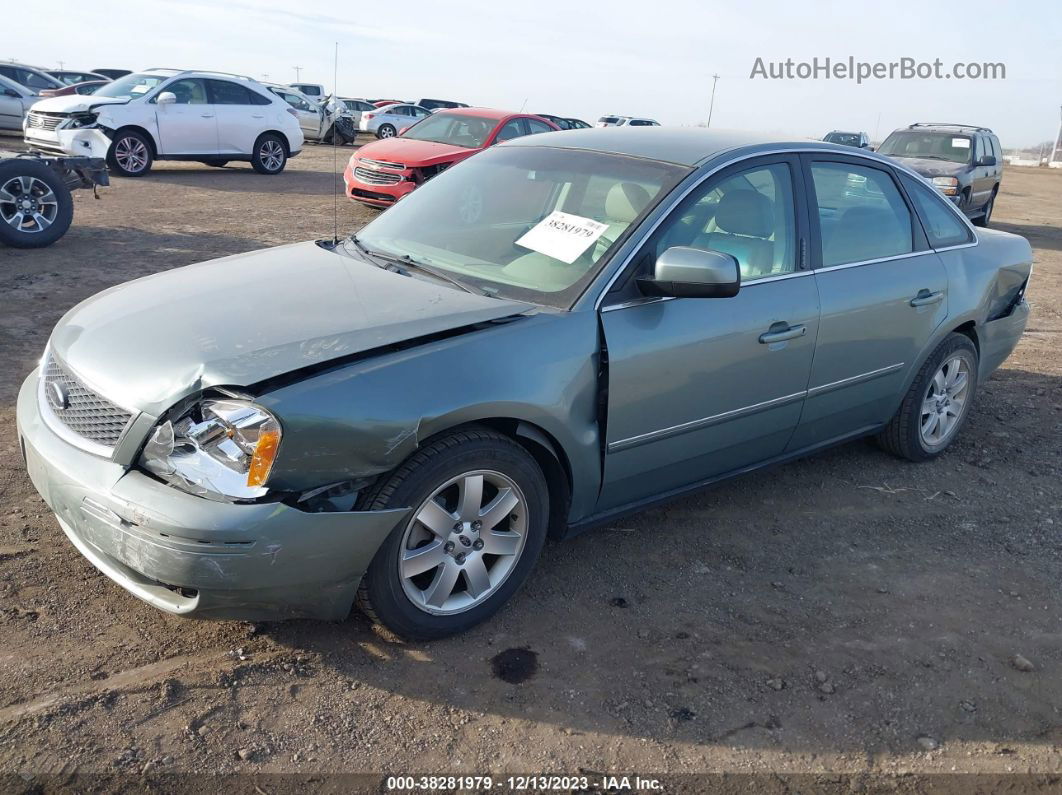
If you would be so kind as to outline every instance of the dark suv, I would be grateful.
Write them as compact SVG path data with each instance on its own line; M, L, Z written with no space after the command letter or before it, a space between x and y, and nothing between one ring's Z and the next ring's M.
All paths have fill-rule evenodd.
M978 126L941 123L917 123L891 133L878 149L879 153L893 157L923 176L952 201L978 226L987 226L1002 179L1002 154L998 138L990 129Z
M834 130L827 134L822 140L826 142L859 148L870 148L870 143L869 138L866 132L853 132Z

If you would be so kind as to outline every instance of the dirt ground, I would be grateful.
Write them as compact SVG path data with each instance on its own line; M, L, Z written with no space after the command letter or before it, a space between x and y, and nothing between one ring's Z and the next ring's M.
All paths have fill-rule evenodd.
M1008 774L1011 791L1059 786L1062 774L1062 355L1062 171L1009 168L992 225L1028 236L1036 251L1030 326L1017 352L980 390L970 423L948 453L928 465L905 464L862 442L717 487L547 549L531 582L493 621L463 636L426 645L390 644L356 614L345 623L204 623L173 618L137 600L103 577L71 547L29 483L18 454L14 404L18 384L36 364L53 324L76 302L106 287L146 274L228 254L332 234L332 150L311 146L279 177L262 177L243 164L224 169L164 162L146 179L116 179L99 201L79 190L73 228L55 247L34 252L0 248L0 764L8 791L83 784L131 791L168 775L171 785L203 772L242 773L258 792L323 785L322 774L584 774L600 789L598 773L673 775L674 787L747 786L779 792L793 789L917 791L946 782L957 791L974 791L990 779L942 774ZM375 214L339 197L339 229L352 232ZM347 789L380 786L376 779L351 780ZM682 778L695 773L731 774L723 779ZM19 148L17 138L0 138L0 148Z

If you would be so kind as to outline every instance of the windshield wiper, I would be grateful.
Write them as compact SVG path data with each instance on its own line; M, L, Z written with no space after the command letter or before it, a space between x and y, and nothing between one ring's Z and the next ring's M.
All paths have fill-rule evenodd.
M396 257L391 257L392 261L402 264L423 272L440 280L445 281L469 293L476 295L485 296L489 295L488 293L465 283L451 276L444 271L435 268L420 261L415 259L408 254L403 254Z
M398 265L400 264L421 271L435 278L453 285L466 292L476 295L493 297L490 293L467 284L442 271L415 259L408 254L392 255L370 249L354 235L348 238L367 260L378 267L408 276L411 275Z

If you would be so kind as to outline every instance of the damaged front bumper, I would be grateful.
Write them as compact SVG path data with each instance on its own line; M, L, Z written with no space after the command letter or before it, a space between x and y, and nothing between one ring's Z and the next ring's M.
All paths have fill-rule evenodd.
M281 503L237 504L215 502L188 494L158 482L146 475L76 448L56 435L44 422L38 406L37 374L26 379L18 396L17 418L18 433L32 483L55 514L70 542L104 574L137 597L171 614L220 619L267 620L302 617L341 621L349 613L359 582L381 543L408 514L408 509L367 512L307 513Z
M98 127L90 127L50 130L29 127L24 130L24 141L31 149L45 153L70 156L83 156L97 158L106 158L112 140Z

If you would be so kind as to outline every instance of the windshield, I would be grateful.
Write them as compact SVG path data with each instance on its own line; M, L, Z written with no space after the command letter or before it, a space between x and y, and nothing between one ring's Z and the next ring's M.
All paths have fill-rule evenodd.
M858 147L860 143L860 137L858 134L850 133L831 133L826 138L826 142Z
M535 146L508 146L486 150L437 176L375 219L358 234L358 241L368 249L389 257L409 256L492 295L568 309L601 268L624 235L690 171L687 167L613 154Z
M155 88L167 79L167 75L129 74L103 86L94 92L94 96L130 99L142 96Z
M936 159L959 163L969 163L972 155L972 142L969 136L956 135L947 133L905 130L891 133L878 150L882 154L900 157Z
M427 117L407 130L401 137L411 139L444 143L469 148L479 148L484 146L497 121L467 114L443 113Z

